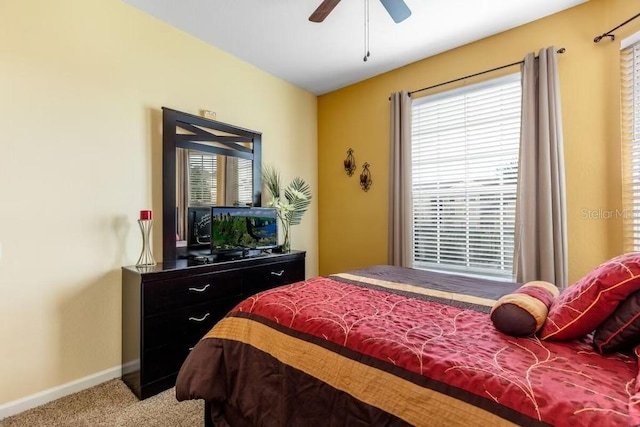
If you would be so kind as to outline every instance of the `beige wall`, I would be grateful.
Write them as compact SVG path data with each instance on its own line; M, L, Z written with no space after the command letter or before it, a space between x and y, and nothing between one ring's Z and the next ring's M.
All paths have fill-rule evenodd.
M202 109L216 110L218 120L263 132L264 161L277 165L287 180L299 174L310 184L317 201L317 98L155 19L118 0L4 0L0 2L0 218L0 404L120 365L121 325L120 266L135 264L142 244L136 220L140 209L152 208L158 217L161 207L160 107L164 106L196 114ZM294 248L307 250L307 275L318 274L316 201L292 234ZM159 224L154 227L154 251L157 258L162 258Z
M617 41L604 40L598 44L593 43L593 37L614 27L637 13L638 2L625 0L592 0L587 3L546 18L410 65L318 98L318 129L320 200L320 274L326 274L374 264L386 263L387 255L389 94L401 90L414 90L520 60L529 52L536 52L547 46L565 47L567 51L559 60L565 144L570 280L574 281L604 260L622 252L621 219L584 219L584 210L621 210L619 111L619 41L640 29L640 19L616 31ZM373 185L367 194L359 188L357 176L365 160L371 164ZM353 147L359 170L349 179L342 169L342 162L349 147ZM519 68L513 67L506 72L517 72ZM481 79L500 75L496 72ZM468 85L477 79L462 82Z

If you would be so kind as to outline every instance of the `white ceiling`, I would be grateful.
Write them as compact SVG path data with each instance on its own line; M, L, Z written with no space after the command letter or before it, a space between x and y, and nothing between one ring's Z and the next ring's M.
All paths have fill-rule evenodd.
M404 0L413 13L408 19L398 24L394 23L378 0L343 0L322 23L311 23L308 18L322 0L122 0L249 63L295 85L320 95L433 55L486 37L583 3L588 0ZM370 1L370 59L364 63L364 1Z

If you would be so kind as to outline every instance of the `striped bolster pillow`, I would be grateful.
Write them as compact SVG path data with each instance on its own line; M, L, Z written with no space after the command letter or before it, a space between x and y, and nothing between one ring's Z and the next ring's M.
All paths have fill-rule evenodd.
M493 307L490 316L495 328L506 334L514 336L531 336L541 329L546 319L552 302L559 295L559 291L557 287L549 282L541 281L533 281L525 284L513 292L500 298Z

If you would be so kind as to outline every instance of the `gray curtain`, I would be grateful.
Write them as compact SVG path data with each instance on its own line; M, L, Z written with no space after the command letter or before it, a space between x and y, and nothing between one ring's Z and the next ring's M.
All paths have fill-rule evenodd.
M226 156L224 172L224 181L225 185L224 190L224 206L235 206L240 204L239 197L238 167L238 157Z
M514 273L518 282L525 282L533 280L543 280L553 283L560 288L566 287L568 281L565 191L562 121L556 51L553 46L540 51L538 59L532 53L525 57L522 68L522 115L515 230Z
M189 204L189 161L188 150L184 149L176 149L176 202L178 219L177 224L177 240L187 240L187 212Z
M391 147L390 154L389 210L388 261L389 265L411 267L413 262L413 234L411 169L411 99L406 91L391 94L390 101L390 115L391 121L390 143Z

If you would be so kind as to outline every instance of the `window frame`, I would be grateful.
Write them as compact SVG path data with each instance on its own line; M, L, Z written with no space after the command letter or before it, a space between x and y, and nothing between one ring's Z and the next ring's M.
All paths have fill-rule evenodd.
M412 172L413 216L413 243L414 247L412 265L416 268L459 274L470 275L476 277L490 278L496 280L513 280L513 248L515 236L515 202L517 187L517 173L519 153L522 90L521 83L521 71L505 75L480 82L412 100L412 122L411 127L413 168ZM469 249L470 243L483 242L479 239L468 238L471 233L468 218L468 209L480 209L487 205L469 201L474 198L468 193L468 187L464 186L466 194L459 199L467 199L464 203L464 214L467 219L465 259L464 265L442 262L442 247L435 251L439 258L436 262L424 261L429 255L422 255L419 243L418 230L421 229L418 223L416 204L416 174L414 153L416 152L415 123L415 114L416 108L423 108L424 104L438 102L503 86L513 86L516 82L520 84L517 108L516 112L518 117L517 132L517 139L512 148L515 152L515 173L515 181L508 186L512 190L510 194L512 215L505 220L511 221L511 225L504 226L505 218L501 217L497 221L494 217L491 221L503 223L500 227L502 234L506 229L509 233L510 243L505 245L504 239L500 238L500 248L498 252L504 258L508 253L508 261L499 269L483 266L479 267L472 264L482 257L478 255L469 255L475 250L478 254L483 251L482 246L478 246L473 250ZM444 240L440 235L430 238L425 234L424 240L430 241L435 240L438 245ZM493 215L497 212L504 212L508 209L502 207L495 210L491 210L488 214ZM445 226L436 225L430 229L445 229ZM455 207L459 206L456 201L450 201L450 205ZM510 162L505 162L504 167L510 167L514 165ZM458 241L458 237L452 237L449 243ZM464 141L469 141L468 133L464 136ZM475 178L477 186L481 186L484 184L478 184L479 179ZM427 206L423 212L428 212L431 208ZM428 247L430 243L423 243L422 247ZM499 202L504 205L504 196ZM462 129L466 131L469 127L465 125ZM468 120L465 111L464 120ZM492 155L486 155L487 160ZM515 100L511 99L510 106ZM490 227L487 231L494 231ZM434 204L433 200L427 203ZM439 217L436 213L433 217ZM428 218L427 214L422 218ZM477 224L481 224L480 219ZM422 256L422 260L418 259Z
M622 212L616 211L616 216L622 216L623 230L623 244L625 252L635 252L640 251L640 113L640 31L620 41L620 121L622 181ZM626 67L630 67L630 75L626 74ZM631 57L628 64L627 60L627 54ZM624 96L630 93L630 97ZM627 77L631 81L626 81Z

